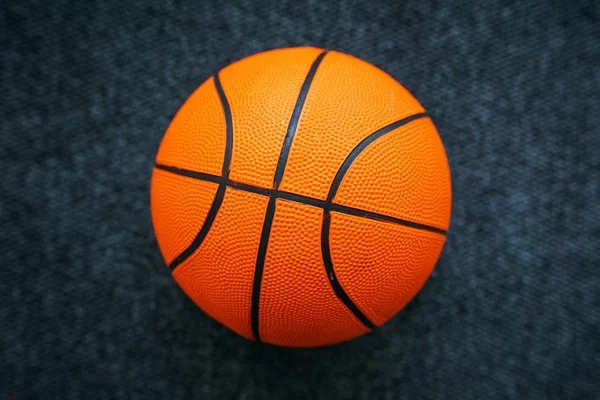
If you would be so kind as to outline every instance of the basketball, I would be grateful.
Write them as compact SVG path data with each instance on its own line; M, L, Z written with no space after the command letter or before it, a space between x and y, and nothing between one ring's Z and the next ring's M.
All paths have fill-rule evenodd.
M451 215L451 178L444 147L430 116L408 90L379 68L347 54L308 47L269 50L230 64L202 83L177 112L160 143L151 180L150 197L153 226L160 251L178 285L205 313L245 338L281 346L308 347L328 345L356 338L382 325L407 305L428 279L444 246Z

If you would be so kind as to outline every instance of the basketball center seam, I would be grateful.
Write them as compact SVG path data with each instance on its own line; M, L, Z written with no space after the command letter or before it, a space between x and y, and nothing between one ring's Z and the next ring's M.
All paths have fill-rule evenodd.
M204 173L156 163L155 168L178 175L201 181L216 183L220 185L224 182L225 186L235 189L268 197L272 193L272 188L266 188L228 179L224 181L223 176ZM344 205L332 202L329 207L331 211L377 221L386 222L435 233L442 235L446 235L447 231L436 227L408 220ZM328 201L308 196L286 191L278 191L278 198L284 200L291 201L323 209L326 207Z

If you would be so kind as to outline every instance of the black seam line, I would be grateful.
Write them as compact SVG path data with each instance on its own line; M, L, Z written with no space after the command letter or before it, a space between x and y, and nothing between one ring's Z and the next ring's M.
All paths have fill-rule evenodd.
M221 184L218 188L217 192L208 213L200 230L193 242L177 257L172 262L169 267L173 271L184 261L196 251L205 238L213 223L224 197L226 186L227 185Z
M241 182L231 180L231 179L224 180L222 176L188 170L156 163L155 167L159 169L183 176L202 181L211 182L219 184L225 183L226 186L251 193L269 196L272 191L272 189L255 186Z
M417 229L433 232L444 235L446 235L447 231L436 227L394 217L387 215L356 208L339 204L332 203L330 209L335 212L357 216L362 218L397 224ZM168 166L161 164L156 164L155 167L175 174L203 181L211 182L219 184L223 182L223 178L221 176L204 173ZM321 208L325 208L326 204L326 200L319 199L284 191L278 191L278 199L286 200ZM255 186L248 184L228 179L225 185L235 189L265 196L270 196L272 189Z
M155 164L155 168L170 172L179 175L184 176L195 179L205 181L216 183L222 183L223 179L221 176L215 175L183 169L162 164Z
M295 193L279 191L281 192L278 192L280 200L281 199L287 200L303 204L305 204L321 208L324 208L325 204L325 201L318 199L301 195L295 194Z
M336 276L333 267L333 263L331 257L329 242L329 238L331 221L331 216L329 212L324 212L323 217L323 224L321 234L321 246L324 264L329 282L339 300L354 314L356 318L360 320L363 325L370 329L375 328L375 324L368 319L363 313L354 303L343 289Z
M371 134L361 141L351 152L344 161L336 174L329 191L327 198L327 202L331 204L344 177L350 167L361 152L378 138L402 126L421 118L429 117L426 113L419 113L400 120L390 124L382 128Z
M190 245L178 256L171 262L170 267L172 271L196 251L203 241L211 228L220 207L222 203L227 185L227 181L229 173L233 140L233 129L231 113L228 101L223 90L218 73L212 78L221 103L225 119L226 131L225 152L223 161L222 172L223 175L218 182L219 186L208 213L196 237ZM194 173L193 176L189 174L187 176L194 178L213 178L210 174ZM177 173L171 166L171 172ZM212 180L214 183L218 180ZM161 169L170 170L165 168Z
M323 217L323 224L321 234L321 246L324 264L330 284L336 295L355 316L369 329L373 329L375 325L356 305L350 298L341 285L336 276L331 255L329 235L330 235L332 202L343 179L346 173L359 154L378 138L410 122L425 116L425 113L420 113L395 122L382 128L366 137L355 147L344 161L336 174L331 186L324 206ZM344 207L347 212L355 209Z
M323 59L328 52L326 49L319 55L313 63L302 86L289 123L275 173L274 180L274 189L277 190L282 179L294 136L296 131L298 122L311 84L318 68Z
M233 125L231 111L230 106L220 81L218 73L214 75L214 84L221 102L224 114L225 119L226 133L225 152L222 170L222 174L223 178L227 179L229 175L232 151L233 141Z
M259 187L239 182L230 180L228 180L227 185L239 190L261 195L268 196L272 193L272 189Z
M268 245L271 228L276 207L276 199L279 193L278 189L284 173L291 146L309 89L319 66L327 53L325 49L313 62L303 83L297 100L289 122L274 176L273 186L273 190L270 195L264 222L257 256L253 282L251 305L251 324L255 339L260 342L259 323L259 309L260 295L265 258Z
M445 230L435 227L414 222L393 217L386 215L346 206L337 204L331 204L330 211L332 211L364 218L374 220L385 222L388 222L413 228L437 233L443 235L448 234Z
M257 256L254 274L251 298L251 324L254 336L257 342L261 342L259 330L259 312L260 292L266 252L275 211L276 197L270 196L263 225Z

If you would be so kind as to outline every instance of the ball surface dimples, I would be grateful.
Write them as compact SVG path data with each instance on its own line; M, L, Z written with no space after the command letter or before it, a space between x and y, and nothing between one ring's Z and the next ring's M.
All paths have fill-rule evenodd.
M209 78L186 100L169 125L158 150L151 182L150 201L154 230L162 256L182 290L206 313L243 337L281 346L312 347L333 344L359 337L392 318L418 293L432 272L445 243L451 212L451 188L450 173L444 147L431 119L419 102L400 84L377 67L344 53L309 47L270 50L236 61Z

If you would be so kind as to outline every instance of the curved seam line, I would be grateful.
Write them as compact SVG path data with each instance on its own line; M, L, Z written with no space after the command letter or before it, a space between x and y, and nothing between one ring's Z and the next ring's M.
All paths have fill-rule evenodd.
M416 120L423 118L428 117L428 113L418 113L387 125L364 138L350 153L344 161L335 176L329 191L326 201L331 204L344 177L350 167L354 161L369 145L382 136L395 130L398 128Z
M213 78L214 84L221 103L225 119L226 132L225 151L223 162L222 171L223 176L219 180L219 186L207 215L196 237L188 247L178 256L172 261L169 267L173 273L177 267L194 253L203 242L211 228L222 203L224 198L228 178L231 159L233 136L233 127L230 107L220 81L218 73L216 73ZM209 177L209 174L196 173L185 175L192 177ZM163 168L162 169L174 171L173 167Z
M265 259L272 225L276 207L276 200L278 196L278 189L284 173L291 146L307 95L318 68L328 51L324 50L319 55L312 64L302 86L289 122L274 176L273 189L270 195L262 231L258 250L254 275L251 299L251 325L256 340L261 342L259 330L259 310L260 296Z
M335 176L326 199L323 211L323 224L321 234L321 243L324 266L328 276L330 284L336 295L346 306L367 328L372 329L376 326L358 307L347 294L336 276L331 255L330 242L331 212L333 205L333 199L345 175L352 164L359 154L378 138L394 130L415 120L425 117L427 113L419 113L395 122L380 129L369 135L364 139L354 148L343 162ZM353 208L347 207L343 209L350 210Z

